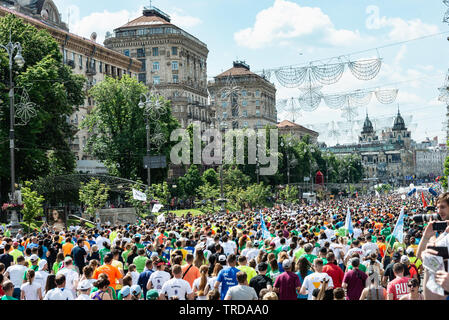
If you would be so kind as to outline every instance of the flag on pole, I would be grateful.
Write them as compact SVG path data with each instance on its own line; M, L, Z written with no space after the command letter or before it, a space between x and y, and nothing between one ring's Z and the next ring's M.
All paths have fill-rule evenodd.
M428 206L423 193L422 191L421 194L423 206L425 208Z
M263 239L265 239L270 238L270 234L267 228L261 212L262 211L259 211L261 222L262 235Z
M417 200L419 196L417 191L416 193L415 191L415 199Z
M398 219L392 234L392 236L396 239L401 243L403 242L403 238L404 216L404 208L406 207L402 207L399 218Z
M147 201L147 197L146 194L138 190L134 189L132 189L133 195L133 199L143 201Z
M158 213L163 206L162 204L154 204L152 211L152 213Z
M165 214L163 213L157 217L157 222L160 223L165 223Z
M344 226L351 235L353 234L353 227L352 223L351 214L349 207L348 206L347 213L345 221L345 225Z

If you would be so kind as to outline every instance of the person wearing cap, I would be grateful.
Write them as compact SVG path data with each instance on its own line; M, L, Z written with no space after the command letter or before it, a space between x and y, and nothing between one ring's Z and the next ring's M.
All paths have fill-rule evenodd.
M408 248L406 251L406 253L409 259L410 263L414 264L417 268L418 270L418 274L421 274L423 268L422 263L422 261L415 256L415 252L413 248Z
M40 260L38 264L39 268L37 272L36 270L35 276L35 280L33 280L41 286L42 294L45 290L45 288L47 281L47 279L49 275L48 268L48 264L46 260Z
M59 270L56 275L60 274L64 275L66 280L65 283L66 284L65 289L69 290L72 292L73 296L76 296L76 290L78 283L79 279L79 275L77 271L75 270L75 266L73 265L73 261L71 257L66 257L64 261L64 267Z
M124 285L120 290L118 294L118 300L130 300L132 299L131 292L131 287L127 285Z
M402 255L400 261L404 266L404 270L408 270L409 275L408 276L409 278L413 278L419 281L420 280L418 271L417 267L413 264L410 263L410 260L407 255Z
M266 275L268 267L268 265L266 262L262 262L257 265L258 275L257 275L250 280L249 284L252 288L256 289L255 290L258 297L262 289L267 289L270 291L272 290L273 282L271 278Z
M393 281L395 278L394 271L393 273L393 268L394 264L399 263L400 263L401 257L402 256L399 252L395 252L392 257L392 260L390 264L389 263L385 269L385 270L384 274L382 278L382 283L386 286L388 282ZM408 268L404 268L404 276L409 276L410 274L408 270Z
M8 253L13 257L14 261L14 263L17 263L17 257L22 256L23 256L22 250L21 252L19 249L19 242L15 241L14 243L13 241L13 250Z
M31 264L31 266L27 269L31 269L36 272L37 270L38 272L39 268L38 264L40 259L39 258L36 254L32 254L29 260ZM27 272L25 271L23 275L23 281L25 282L27 278Z
M76 299L77 300L91 300L89 293L90 293L92 286L92 282L86 279L79 282L77 289L79 293Z
M141 300L143 298L142 293L141 287L138 285L132 285L130 288L130 299L128 300Z
M171 278L169 273L165 271L165 262L158 258L155 262L156 267L156 271L151 274L146 285L147 289L147 290L156 289L159 293L161 290L163 285Z
M172 270L174 277L164 283L159 293L159 300L165 300L173 298L171 297L176 297L180 300L194 300L194 293L190 285L187 281L182 279L182 273L183 275L182 269L180 265L174 265Z
M157 290L153 289L150 289L152 290L147 291L146 296L145 295L147 301L148 300L157 300L159 299L159 295Z
M293 262L289 259L287 259L282 262L282 267L285 271L277 277L274 284L274 290L278 295L280 300L297 300L297 296L301 289L301 284L298 275L292 272Z
M221 300L225 300L224 299L229 288L238 285L236 275L240 270L235 267L237 262L236 255L232 254L227 257L228 268L226 267L220 271L214 286L216 290L221 286Z

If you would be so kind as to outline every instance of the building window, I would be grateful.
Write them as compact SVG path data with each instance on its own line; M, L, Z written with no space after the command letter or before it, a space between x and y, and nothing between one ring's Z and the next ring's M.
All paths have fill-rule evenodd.
M153 71L156 71L160 70L160 66L159 62L153 62L153 69L152 67Z
M242 96L246 97L247 95L247 91L246 90L242 90L242 94L241 92Z
M125 50L124 51L124 55L129 57L130 55L130 51L131 50L127 49Z
M246 102L248 101L244 100L242 102L242 106L245 107L246 107L248 103Z
M260 100L256 100L256 106L260 106Z
M145 57L145 48L138 48L137 51L137 57Z
M178 48L176 47L172 47L172 55L177 55L178 53Z
M144 34L144 29L140 29L138 30L137 31L137 35L139 36L143 36Z
M160 77L158 76L154 76L153 79L153 84L160 84Z
M103 73L103 63L101 62L99 62L99 72L102 73Z
M178 70L178 62L177 61L173 61L172 64L172 70Z
M62 62L67 63L67 54L68 54L67 50L64 50L63 53L63 59L64 61Z
M259 118L260 114L260 110L256 110L256 116L258 116Z
M155 56L159 56L159 52L158 47L154 47L153 49L152 47L152 55Z
M141 73L138 75L138 79L140 83L141 82L145 84L146 84L146 73Z
M256 90L255 95L256 97L260 97L260 90Z
M248 122L246 121L243 122L243 127L247 128L248 126Z
M139 59L139 60L142 64L141 70L139 71L144 72L146 71L146 60L144 59Z
M223 112L223 119L227 119L227 112Z
M225 108L227 107L227 102L222 102L222 107Z
M247 110L243 110L242 112L242 116L245 117L249 116L248 115Z
M173 83L178 83L179 80L178 75L173 75Z

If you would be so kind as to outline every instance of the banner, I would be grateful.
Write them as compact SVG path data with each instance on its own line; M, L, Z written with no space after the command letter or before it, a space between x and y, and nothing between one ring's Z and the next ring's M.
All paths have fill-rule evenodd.
M161 204L154 204L153 206L152 213L156 213L160 211L159 210L164 206Z
M163 213L157 217L157 222L160 223L165 223L165 213Z
M396 239L401 243L403 242L403 238L404 236L403 232L404 222L404 208L406 207L402 207L400 214L400 215L393 231L392 236Z
M133 199L143 201L147 201L147 197L146 194L138 190L134 189L132 189L133 193Z
M261 223L262 235L263 239L266 239L271 237L269 232L267 228L261 212L259 212L260 214Z
M425 208L428 206L423 193L422 191L421 194L423 206Z
M353 234L353 227L352 223L351 214L349 207L348 206L347 213L345 221L345 225L344 226L351 235Z

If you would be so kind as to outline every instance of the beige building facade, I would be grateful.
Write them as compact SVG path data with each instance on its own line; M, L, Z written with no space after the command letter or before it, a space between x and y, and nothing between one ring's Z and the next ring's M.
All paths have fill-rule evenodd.
M214 111L208 106L207 81L207 59L209 51L206 44L180 28L172 24L169 15L154 7L146 7L141 16L114 30L114 35L108 35L104 43L106 47L125 55L139 60L142 66L138 75L139 80L149 87L154 87L168 99L172 101L172 115L179 120L181 127L185 128L192 123L198 124L204 130L213 126L215 115Z
M258 129L263 129L266 125L277 126L277 112L275 104L276 98L276 89L274 85L264 78L250 71L250 66L241 61L235 61L232 68L216 76L213 81L209 81L208 85L208 89L210 93L212 107L215 109L217 118L221 129L241 129L245 128Z

